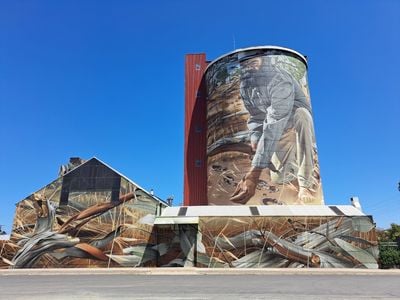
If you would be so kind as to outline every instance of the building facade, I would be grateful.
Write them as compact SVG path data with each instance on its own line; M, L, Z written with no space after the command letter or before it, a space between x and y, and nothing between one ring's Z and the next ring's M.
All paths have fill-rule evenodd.
M256 268L378 268L378 246L373 217L363 213L357 200L351 205L324 205L308 84L306 57L293 50L272 45L235 50L209 63L205 54L190 54L185 57L185 136L184 171L184 206L173 208L97 158L86 161L76 158L60 168L59 178L17 203L13 227L10 240L0 242L0 268L149 267Z
M132 181L95 157L78 165L72 164L61 169L60 176L49 184L17 203L15 215L10 240L4 242L0 255L3 259L1 263L5 266L13 268L46 268L139 266L148 262L144 256L147 245L156 244L155 236L152 232L154 220L167 205L164 201L149 193Z

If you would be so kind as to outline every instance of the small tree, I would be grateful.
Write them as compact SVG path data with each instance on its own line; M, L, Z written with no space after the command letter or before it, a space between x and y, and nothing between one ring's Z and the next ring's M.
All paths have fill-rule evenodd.
M400 251L397 249L386 247L382 248L381 246L380 253L380 263L382 268L399 268L400 266Z
M400 251L399 247L400 235L400 225L392 223L390 228L385 230L377 230L378 240L380 244L380 263L382 268L400 268ZM398 243L394 245L390 245L389 243Z
M391 229L386 230L388 237L389 240L395 242L397 242L399 240L400 236L400 225L393 223L391 224Z

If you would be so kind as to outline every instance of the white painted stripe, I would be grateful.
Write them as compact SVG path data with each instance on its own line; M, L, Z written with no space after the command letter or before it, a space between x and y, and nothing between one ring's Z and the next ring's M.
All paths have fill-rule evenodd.
M326 205L261 205L257 206L260 216L336 216L336 213ZM252 216L249 206L188 206L187 208L186 217L227 216ZM350 216L364 216L364 214L354 207L349 205L341 205L337 206L345 215ZM178 216L178 214L180 207L168 207L163 210L161 217L171 217Z

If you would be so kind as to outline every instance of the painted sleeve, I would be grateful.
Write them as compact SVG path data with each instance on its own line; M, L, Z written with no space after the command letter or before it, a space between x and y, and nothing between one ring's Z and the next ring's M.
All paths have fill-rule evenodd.
M269 166L271 158L274 152L278 141L279 141L286 127L292 111L294 102L294 87L291 79L282 75L276 75L269 84L269 92L271 103L267 109L267 113L263 123L262 134L258 143L256 153L253 157L252 166L260 168L265 168Z

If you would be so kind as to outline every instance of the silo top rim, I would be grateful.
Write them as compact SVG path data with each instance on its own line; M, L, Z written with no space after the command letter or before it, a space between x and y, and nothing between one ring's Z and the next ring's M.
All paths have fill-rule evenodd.
M297 56L304 61L304 62L307 67L307 60L305 56L298 52L292 49L278 46L267 45L265 46L260 46L250 47L238 49L235 50L225 54L217 58L208 64L206 70L212 65L216 62L220 60L225 57L232 55L236 53L254 50L279 50L284 51L295 54Z

